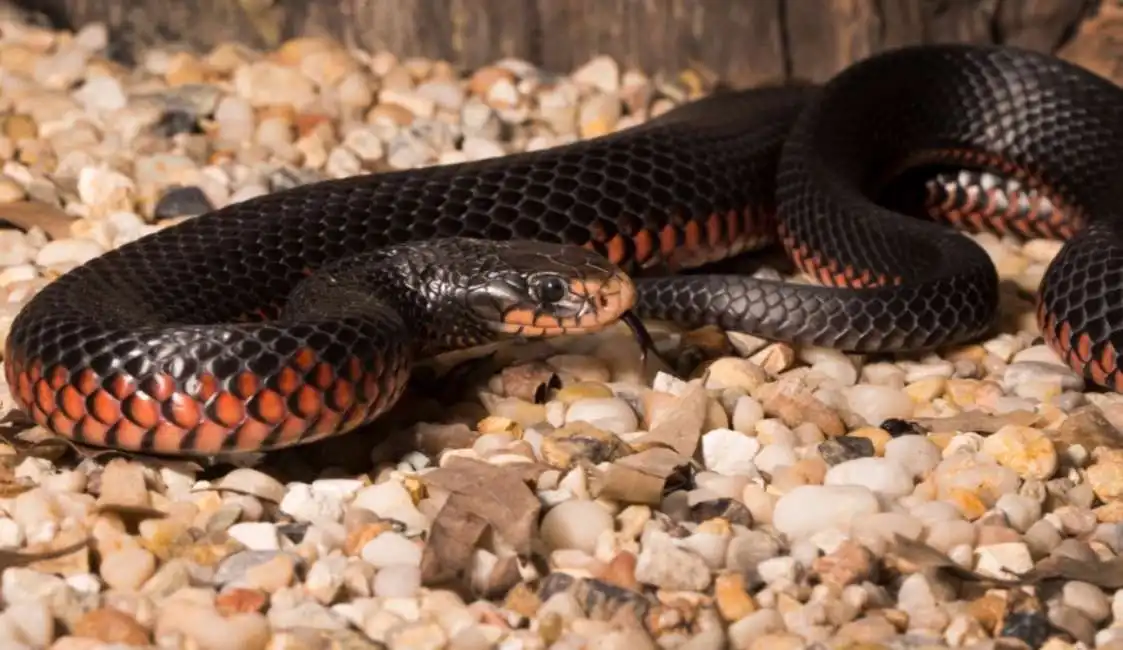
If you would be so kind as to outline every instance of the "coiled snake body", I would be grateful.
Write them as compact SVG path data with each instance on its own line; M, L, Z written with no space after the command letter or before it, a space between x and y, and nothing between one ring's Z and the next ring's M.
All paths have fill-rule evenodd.
M1123 348L1123 183L1123 91L1090 73L1046 55L999 47L943 45L906 48L870 57L817 88L760 89L713 95L621 132L552 149L475 162L314 183L228 206L109 252L54 281L33 298L14 321L5 355L8 381L21 408L54 433L92 444L170 454L275 448L341 433L377 417L397 397L415 357L511 333L542 335L599 328L633 305L640 316L671 319L686 325L712 323L777 339L860 352L920 350L969 341L991 330L998 305L998 276L984 249L945 225L901 215L878 197L898 197L957 227L1069 239L1043 278L1038 316L1045 340L1070 366L1100 386L1122 389L1119 350ZM740 276L676 274L771 243L779 241L795 264L826 286L794 284ZM974 170L943 186L945 194L922 194L932 185L903 183L912 169L935 166Z

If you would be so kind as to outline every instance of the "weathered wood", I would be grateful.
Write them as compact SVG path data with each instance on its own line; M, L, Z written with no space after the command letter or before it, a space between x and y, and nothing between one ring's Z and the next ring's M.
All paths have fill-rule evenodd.
M238 41L252 47L269 48L292 36L331 36L358 48L392 51L400 56L422 56L445 59L467 69L505 57L518 57L557 71L568 71L599 54L611 55L630 67L673 74L689 66L700 66L735 87L794 78L820 82L857 59L888 48L914 43L945 42L1003 42L1048 52L1072 45L1068 40L1092 11L1114 3L1090 0L335 0L14 0L28 8L43 11L59 25L74 27L97 20L109 25L122 55L134 55L146 46L175 44L203 51L225 41Z

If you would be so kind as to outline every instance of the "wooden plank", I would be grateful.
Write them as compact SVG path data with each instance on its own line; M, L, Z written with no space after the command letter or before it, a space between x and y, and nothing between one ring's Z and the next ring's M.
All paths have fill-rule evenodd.
M1005 42L1050 52L1069 44L1067 40L1084 18L1105 0L333 0L14 0L24 6L42 11L57 25L73 28L95 20L110 26L118 54L128 59L150 44L174 44L203 51L223 42L236 41L255 48L270 48L293 36L330 36L352 46L416 56L445 59L462 68L474 68L504 57L517 57L558 72L566 72L603 53L649 73L675 74L689 66L700 66L735 87L792 79L822 81L856 60L885 49L913 43L948 42Z

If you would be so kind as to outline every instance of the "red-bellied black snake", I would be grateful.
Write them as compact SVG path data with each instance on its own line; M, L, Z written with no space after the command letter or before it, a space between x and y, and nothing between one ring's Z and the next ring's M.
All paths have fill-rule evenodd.
M925 187L896 183L917 166L975 170L942 201L919 200L929 215L964 228L1068 239L1043 278L1038 316L1044 339L1070 366L1098 385L1119 389L1123 320L1123 257L1117 212L1123 208L1123 91L1102 78L1051 56L995 46L940 45L905 48L869 57L819 87L767 88L715 94L623 131L546 150L465 163L317 182L223 207L111 251L50 282L23 308L12 327L5 354L8 382L20 407L56 434L100 446L169 453L265 450L345 432L376 417L395 401L417 356L495 338L500 330L534 335L599 328L633 305L639 316L671 319L686 325L713 323L770 338L860 352L921 350L970 341L990 331L998 308L998 274L984 249L952 228L889 209L882 196L916 197ZM678 273L777 241L797 266L828 287L737 276ZM1012 181L1017 191L984 182L989 174Z

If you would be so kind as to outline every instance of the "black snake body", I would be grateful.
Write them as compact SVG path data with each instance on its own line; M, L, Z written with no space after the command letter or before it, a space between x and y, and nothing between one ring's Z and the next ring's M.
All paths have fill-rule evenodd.
M1123 325L1123 188L1123 91L1097 76L1050 56L1002 47L943 45L906 48L870 57L817 88L758 89L713 95L621 132L556 148L469 163L319 182L230 205L110 252L63 276L36 295L15 320L6 350L7 379L21 407L58 434L103 445L172 452L265 448L343 432L373 418L393 399L409 366L400 326L378 339L382 321L396 319L394 283L378 286L383 314L352 314L329 299L296 302L318 314L302 320L284 312L295 287L328 265L361 278L369 267L353 260L393 246L395 256L378 262L405 269L394 281L408 284L412 256L444 236L515 242L523 240L584 246L636 277L635 307L639 314L693 325L713 323L778 339L863 352L928 349L978 338L992 327L998 303L998 274L982 248L944 224L907 217L874 201L918 165L968 168L1016 182L1020 196L976 183L957 200L921 202L930 215L964 228L1068 238L1043 280L1038 314L1045 340L1069 365L1099 385L1119 389ZM800 285L737 276L677 274L772 242L780 242L796 265L826 286ZM452 326L435 302L412 313L408 327L438 338ZM611 268L599 268L582 286L630 292ZM232 323L248 323L270 338L231 336ZM442 263L455 267L465 260L450 249ZM472 342L471 337L451 338L444 347ZM338 397L342 380L348 382L350 398ZM588 270L591 259L571 261Z

